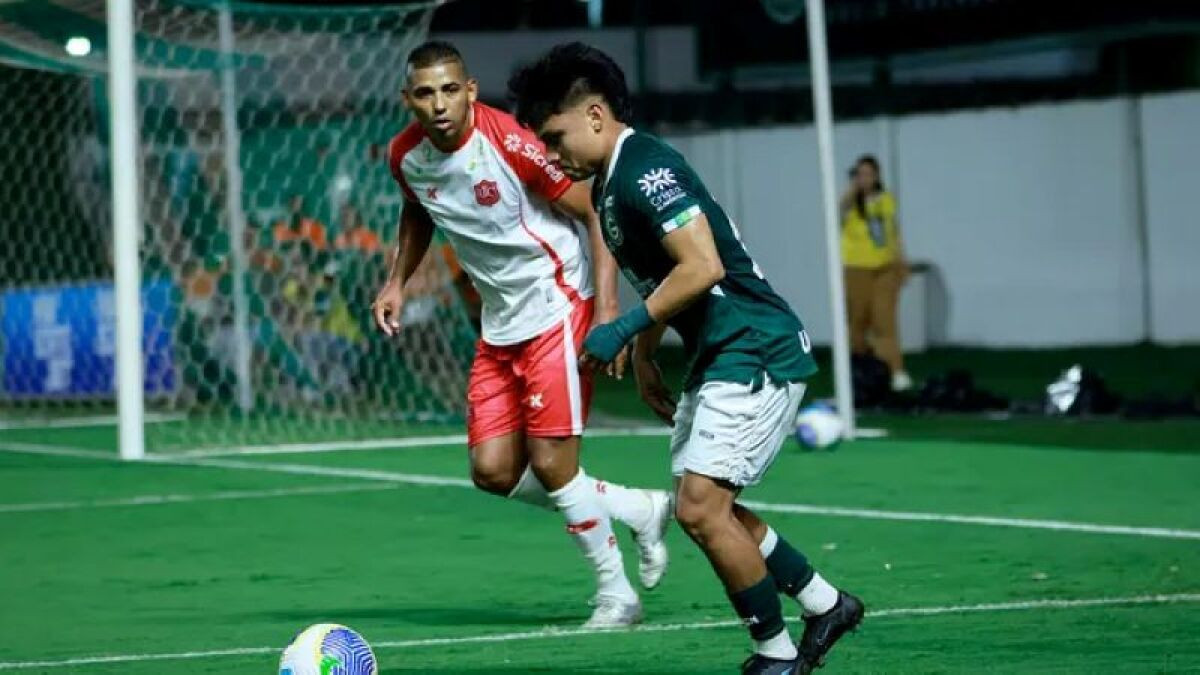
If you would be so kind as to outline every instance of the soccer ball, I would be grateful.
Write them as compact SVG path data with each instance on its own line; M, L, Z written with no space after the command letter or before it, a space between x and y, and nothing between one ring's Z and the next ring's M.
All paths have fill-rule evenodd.
M363 637L353 630L339 624L317 624L302 630L284 651L280 661L279 675L378 675L377 661L370 647Z
M815 403L804 408L799 412L796 422L796 437L802 446L808 449L831 449L842 440L844 430L842 420L831 406L823 403Z

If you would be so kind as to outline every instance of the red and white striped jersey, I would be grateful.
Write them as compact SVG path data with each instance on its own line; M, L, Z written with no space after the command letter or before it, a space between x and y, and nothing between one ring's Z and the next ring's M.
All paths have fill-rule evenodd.
M422 205L451 243L462 266L482 298L482 336L486 343L503 346L528 340L561 323L575 299L592 296L591 267L576 223L549 206L569 188L572 182L556 167L546 162L542 143L509 114L476 102L473 108L473 126L458 149L446 154L434 146L416 121L389 142L389 167L408 200Z

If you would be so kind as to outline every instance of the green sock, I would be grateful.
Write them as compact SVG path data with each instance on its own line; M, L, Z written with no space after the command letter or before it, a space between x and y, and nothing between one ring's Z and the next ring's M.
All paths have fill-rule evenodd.
M787 541L777 535L773 529L769 529L761 548L766 548L773 539L775 544L766 552L764 557L769 571L774 580L777 591L791 597L796 597L799 593L812 579L815 572L804 555L791 546Z
M746 589L729 594L730 599L737 614L749 631L752 638L757 641L765 641L777 635L785 629L781 605L774 581L769 573L763 579Z

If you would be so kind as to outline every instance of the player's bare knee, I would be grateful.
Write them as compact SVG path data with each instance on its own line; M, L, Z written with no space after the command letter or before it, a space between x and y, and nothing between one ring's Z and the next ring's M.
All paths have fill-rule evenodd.
M569 483L579 472L577 445L570 439L555 439L539 438L530 440L529 465L534 474L547 490L553 491Z
M707 539L708 535L714 528L720 514L715 512L706 502L683 499L678 499L675 506L675 513L676 521L685 532L694 540L701 543Z
M544 452L533 454L530 459L530 467L534 474L542 484L552 491L570 482L578 472L578 466L573 457L568 457L563 453Z
M470 474L474 485L480 490L505 497L514 490L520 479L520 473L514 471L508 463L483 460L477 458L472 461Z

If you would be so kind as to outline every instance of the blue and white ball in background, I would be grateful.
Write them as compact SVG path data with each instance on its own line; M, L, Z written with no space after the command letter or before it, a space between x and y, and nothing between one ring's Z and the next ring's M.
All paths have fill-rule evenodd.
M844 426L835 409L826 403L815 403L802 408L797 416L796 425L796 438L801 445L810 450L831 449L842 440L844 433Z
M368 643L354 630L338 624L317 624L304 629L284 651L279 665L279 675L378 675L377 661Z

